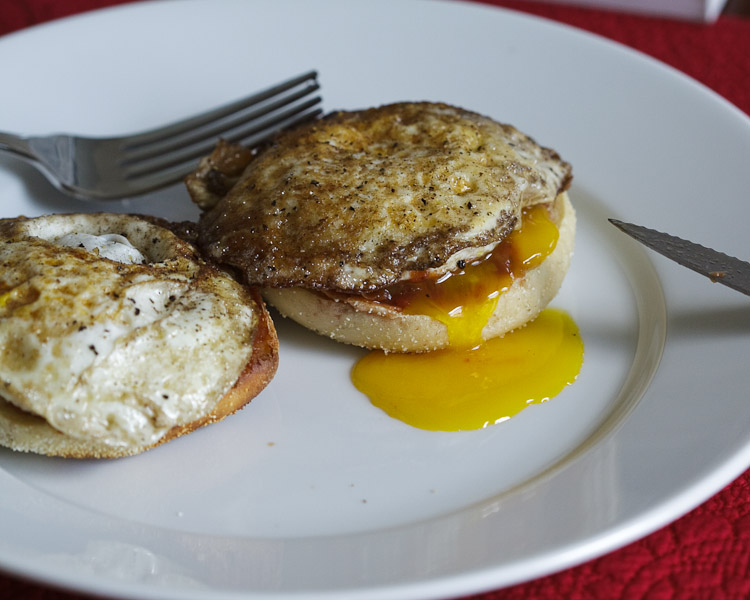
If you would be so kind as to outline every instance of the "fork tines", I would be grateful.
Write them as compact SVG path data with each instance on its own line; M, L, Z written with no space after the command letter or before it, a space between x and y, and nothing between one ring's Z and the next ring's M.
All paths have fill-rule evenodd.
M257 145L282 129L295 125L317 116L322 112L320 106L321 96L309 96L319 88L316 71L311 71L267 89L200 115L154 130L130 137L121 147L123 156L122 165L128 179L142 179L151 177L163 182L168 180L176 181L189 173L196 165L199 159L211 152L219 138L253 147Z

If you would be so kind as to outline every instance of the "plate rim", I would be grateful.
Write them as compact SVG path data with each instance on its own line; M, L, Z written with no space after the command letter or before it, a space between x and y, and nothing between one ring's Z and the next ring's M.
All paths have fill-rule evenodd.
M709 486L705 486L705 481L693 483L693 487L700 488L702 493L692 490L686 489L649 513L642 513L650 516L645 523L643 518L637 532L630 526L628 535L624 534L625 525L620 526L621 531L611 531L608 537L616 536L619 540L616 545L607 547L606 553L640 538L684 514L707 499L745 470L750 462L750 447L746 446L735 453L733 459L724 463L720 473L715 473ZM726 109L731 109L746 119L746 123L750 126L750 121L740 109L711 89L678 71L651 57L594 33L579 30L572 26L509 9L484 5L474 5L490 11L500 11L519 15L530 21L544 21L554 27L566 28L578 35L591 36L607 44L618 45L629 54L637 55L640 60L644 59L679 76L682 80L690 82L702 93L709 92L713 101L719 100ZM66 27L71 20L84 19L97 20L102 12L125 10L139 12L143 9L144 3L135 3L112 6L103 8L17 31L0 38L0 54L3 50L3 38L28 34L35 35L45 27ZM421 597L425 586L425 582L416 582L412 584L414 594L410 596L408 588L401 586L392 591L387 591L389 586L383 586L382 590L385 594L378 597L391 597L389 594L407 592L406 597ZM582 559L580 554L575 558L567 557L568 563L564 560L552 570L556 571L603 554L599 550L592 548ZM454 587L467 577L484 580L490 573L476 572L471 575L451 576L447 578L454 583ZM372 598L371 590L343 590L335 593L355 598L359 593ZM72 586L72 581L68 583L55 579L45 583L78 590L82 588ZM221 598L247 597L246 593L218 592ZM41 581L45 581L39 574L31 572L26 573L18 572L23 575ZM590 542L598 548L605 540L600 539ZM445 591L448 581L439 583L441 593ZM157 594L143 597L170 597ZM0 569L4 564L0 552ZM475 587L473 592L487 588ZM489 571L496 574L496 568L490 568ZM665 509L667 505L673 505L670 510ZM326 597L331 597L331 593L325 592ZM112 590L107 590L108 595L112 595ZM266 591L258 593L266 596ZM180 0L185 3L192 0ZM462 588L461 593L468 593ZM447 4L444 0L438 0ZM510 583L502 585L514 585ZM538 574L533 577L542 576ZM671 516L666 515L671 512Z

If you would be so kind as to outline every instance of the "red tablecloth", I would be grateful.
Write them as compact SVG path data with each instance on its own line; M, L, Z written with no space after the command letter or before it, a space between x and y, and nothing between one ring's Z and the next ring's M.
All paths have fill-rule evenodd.
M555 598L570 600L605 600L609 598L639 598L655 600L750 598L750 471L717 495L681 519L646 538L608 555L580 566L515 587L477 596L471 600L503 600ZM580 27L636 48L673 66L709 86L750 115L750 19L722 15L713 25L515 0L486 0L486 3L525 11ZM49 20L101 7L133 1L127 0L0 0L0 35ZM11 600L74 600L81 596L56 591L0 575L0 598Z

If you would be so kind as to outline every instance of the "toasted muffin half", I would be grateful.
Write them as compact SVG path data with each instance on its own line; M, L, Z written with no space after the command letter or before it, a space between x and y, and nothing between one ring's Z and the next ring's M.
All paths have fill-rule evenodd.
M0 387L0 444L15 450L75 458L111 458L135 454L219 420L243 407L271 381L278 363L278 344L273 325L258 293L239 284L228 273L202 260L195 248L164 227L137 216L113 214L72 214L0 220Z
M552 151L511 126L447 104L419 102L394 104L360 111L338 112L282 134L257 153L245 154L246 168L237 168L241 151L222 143L188 180L188 190L204 211L199 223L199 244L211 258L239 269L248 283L261 287L268 302L307 327L338 340L370 348L416 352L446 347L450 341L445 324L427 315L413 314L387 301L388 289L413 280L440 279L492 254L512 233L522 227L524 210L535 205L545 206L559 233L554 250L539 266L514 274L512 285L503 293L481 334L486 339L505 333L534 317L554 297L568 268L575 235L575 214L566 193L572 179L571 166Z

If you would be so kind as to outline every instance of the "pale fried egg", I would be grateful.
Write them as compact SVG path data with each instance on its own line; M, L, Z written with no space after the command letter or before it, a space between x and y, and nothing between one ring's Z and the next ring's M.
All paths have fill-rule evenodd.
M0 397L20 410L44 420L54 430L70 438L101 445L101 454L126 454L155 445L172 433L202 420L217 420L225 416L214 411L256 357L256 335L267 319L261 302L225 273L201 260L193 247L164 228L132 215L64 215L0 220ZM0 433L0 441L23 450L36 450L8 437L7 431ZM263 377L266 384L276 366L274 354Z

